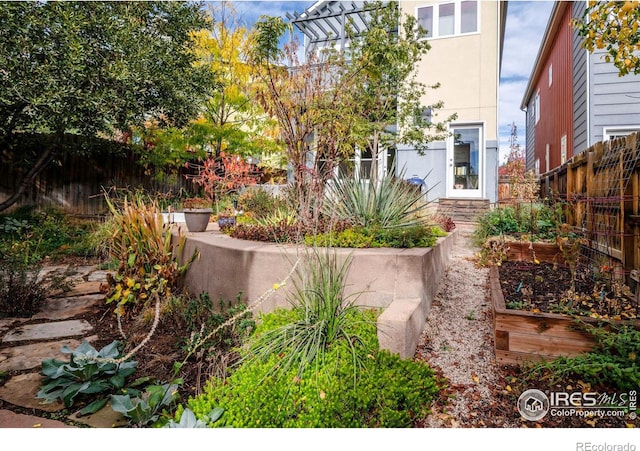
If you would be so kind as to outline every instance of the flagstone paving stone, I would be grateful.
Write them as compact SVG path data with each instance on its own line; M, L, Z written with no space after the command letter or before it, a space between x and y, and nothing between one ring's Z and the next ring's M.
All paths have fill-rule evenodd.
M106 271L98 270L93 272L88 276L87 281L92 282L106 282L108 273L112 273L112 275L114 271Z
M51 403L45 403L44 400L35 398L40 388L42 377L39 373L27 373L17 375L8 380L0 389L0 399L12 404L23 407L36 409L48 412L56 412L64 409L63 403L58 401Z
M0 335L4 334L7 331L16 326L29 320L28 318L17 318L9 317L11 318L6 318L0 319Z
M87 312L93 307L104 301L104 294L92 294L90 295L48 299L43 307L41 312L33 316L32 319L41 319L60 320L72 318Z
M89 415L79 416L77 412L70 416L69 417L70 420L96 428L107 428L122 427L127 425L127 419L120 413L114 411L111 407L109 402L103 408L94 414Z
M69 297L78 296L101 293L100 287L102 282L95 281L93 282L80 282L76 284L68 291L64 291L60 290L52 292L49 297Z
M66 345L72 349L76 348L81 344L82 340L86 340L90 342L96 341L98 337L95 335L80 340L76 339L70 339L52 342L30 344L21 346L7 347L0 349L0 371L6 371L4 372L29 370L41 367L42 360L50 358L56 358L62 360L68 360L68 354L63 354L61 351L62 346Z
M48 340L53 339L78 336L86 334L94 329L86 320L68 320L66 321L61 321L45 323L21 325L7 333L1 342L5 343L23 341Z
M60 421L22 414L18 414L8 410L0 410L0 428L71 428L74 426L70 426Z

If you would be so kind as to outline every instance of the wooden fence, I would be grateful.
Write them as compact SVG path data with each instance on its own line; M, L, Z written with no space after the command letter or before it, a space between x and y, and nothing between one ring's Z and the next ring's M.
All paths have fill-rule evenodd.
M33 205L45 207L52 206L61 208L70 214L81 216L101 216L107 213L107 207L102 194L104 189L137 189L142 188L151 193L177 193L181 190L193 191L192 182L186 179L181 173L171 176L146 172L138 162L132 151L126 151L122 155L100 154L89 157L75 156L68 156L58 165L53 166L44 171L16 205ZM0 167L0 200L7 198L12 194L20 181L9 167Z
M567 224L575 231L587 239L589 250L616 261L628 276L640 267L640 132L629 136L597 144L577 155L557 169L543 174L540 179L542 197L564 204Z

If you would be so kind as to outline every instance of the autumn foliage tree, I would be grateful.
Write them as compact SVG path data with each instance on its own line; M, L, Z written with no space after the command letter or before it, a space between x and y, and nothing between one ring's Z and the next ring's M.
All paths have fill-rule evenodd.
M292 170L293 181L292 188L298 204L298 220L303 226L313 224L317 219L324 196L324 184L332 175L336 164L353 151L354 137L349 130L355 119L349 113L348 94L353 88L348 77L343 76L344 66L338 53L310 54L303 63L298 58L298 41L292 40L280 48L280 38L291 28L281 17L262 17L255 25L255 45L250 59L254 67L255 87L258 100L268 114L275 118L285 149L287 160Z
M602 49L606 50L605 58L607 62L612 62L618 70L621 77L630 73L640 74L640 3L636 1L597 1L589 0L583 19L574 21L574 26L583 40L583 47L592 52L597 49Z

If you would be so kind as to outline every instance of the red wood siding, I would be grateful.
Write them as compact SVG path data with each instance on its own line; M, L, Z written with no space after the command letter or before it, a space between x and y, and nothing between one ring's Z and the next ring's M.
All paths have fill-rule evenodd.
M540 160L540 173L546 172L546 145L549 144L549 171L561 165L561 140L563 135L567 135L566 152L566 160L570 159L573 154L573 100L572 77L571 18L571 7L567 7L564 12L550 52L546 60L538 62L544 67L536 81L536 89L533 96L535 98L536 92L540 92L540 116L539 121L535 126L535 158ZM549 87L549 69L552 65L552 83Z

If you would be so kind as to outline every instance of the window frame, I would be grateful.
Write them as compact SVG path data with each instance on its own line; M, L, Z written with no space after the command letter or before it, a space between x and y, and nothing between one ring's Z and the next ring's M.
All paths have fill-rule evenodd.
M428 40L443 39L454 37L475 35L480 33L481 17L481 0L443 0L439 2L415 7L415 16L418 21L420 9L428 8L432 8L432 30L426 30L432 34L424 39L430 39ZM476 27L475 31L462 33L462 2L476 2ZM440 35L439 23L440 21L440 7L443 5L450 5L454 4L454 28L452 34Z
M617 137L627 136L633 133L640 132L640 125L631 125L629 126L609 126L603 127L602 136L602 141L608 141Z

